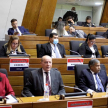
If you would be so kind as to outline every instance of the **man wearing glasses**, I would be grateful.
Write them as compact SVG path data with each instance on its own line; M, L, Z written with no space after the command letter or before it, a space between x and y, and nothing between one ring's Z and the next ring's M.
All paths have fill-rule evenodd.
M8 35L16 35L20 36L24 34L29 34L29 32L22 26L18 26L18 24L17 19L12 19L11 22L12 28L9 28L8 33Z

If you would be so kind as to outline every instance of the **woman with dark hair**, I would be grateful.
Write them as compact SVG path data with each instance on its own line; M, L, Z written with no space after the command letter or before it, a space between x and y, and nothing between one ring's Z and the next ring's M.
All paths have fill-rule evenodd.
M7 43L3 46L2 47L0 51L0 56L5 56L5 57L9 55L10 54L17 54L22 52L26 52L25 51L23 47L20 43L19 37L16 35L12 35L14 36L11 36L8 42L9 43Z
M75 25L75 21L74 23L73 17L69 16L68 18L67 16L66 25L67 26L71 26Z
M60 17L59 16L58 21L55 22L55 27L59 21L63 21L61 20L64 18Z
M97 46L95 44L95 39L96 39L95 35L89 34L87 37L86 41L79 47L79 52L82 56L83 55L84 58L100 58L100 54L99 54Z
M65 23L61 21L59 23L58 21L56 28L51 32L53 33L57 33L59 37L60 36L69 36L66 30L65 29Z
M86 22L82 22L84 23L82 25L86 27L95 27L93 23L92 25L91 18L91 16L87 16L86 18Z

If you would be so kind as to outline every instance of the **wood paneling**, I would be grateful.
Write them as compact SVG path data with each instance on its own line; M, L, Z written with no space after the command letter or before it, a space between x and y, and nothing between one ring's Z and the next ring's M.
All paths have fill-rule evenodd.
M45 29L50 29L51 27L52 22L54 14L57 1L58 0L43 0L42 5L39 16L36 28L36 32L34 33L38 33L36 34L44 36L45 34Z
M25 12L23 19L22 26L25 26L23 27L30 29L28 30L35 33L37 23L40 12L41 7L42 3L43 0L28 0L26 7Z
M101 19L101 23L108 23L108 0L104 0L106 1L105 4L103 12Z
M33 32L39 35L45 35L45 29L50 29L51 27L52 22L54 14L57 1L58 0L28 0L26 7L25 12L23 19L22 26L24 26L24 27L29 29L29 31Z

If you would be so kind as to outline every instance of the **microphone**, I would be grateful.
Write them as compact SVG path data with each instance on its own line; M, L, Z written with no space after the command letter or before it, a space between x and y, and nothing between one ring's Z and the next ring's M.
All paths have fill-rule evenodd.
M73 87L62 85L64 87L68 88L72 88L78 90L82 92L84 92L84 91L77 87Z
M69 51L81 56L78 52L70 50L67 51Z
M27 53L23 52L16 51L17 54L25 54Z

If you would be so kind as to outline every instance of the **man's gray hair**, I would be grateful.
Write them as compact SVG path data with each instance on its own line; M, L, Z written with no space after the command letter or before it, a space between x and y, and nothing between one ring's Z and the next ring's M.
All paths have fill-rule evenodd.
M91 65L92 66L96 63L97 63L101 62L97 59L92 59L89 61L89 65L88 63L89 69Z

